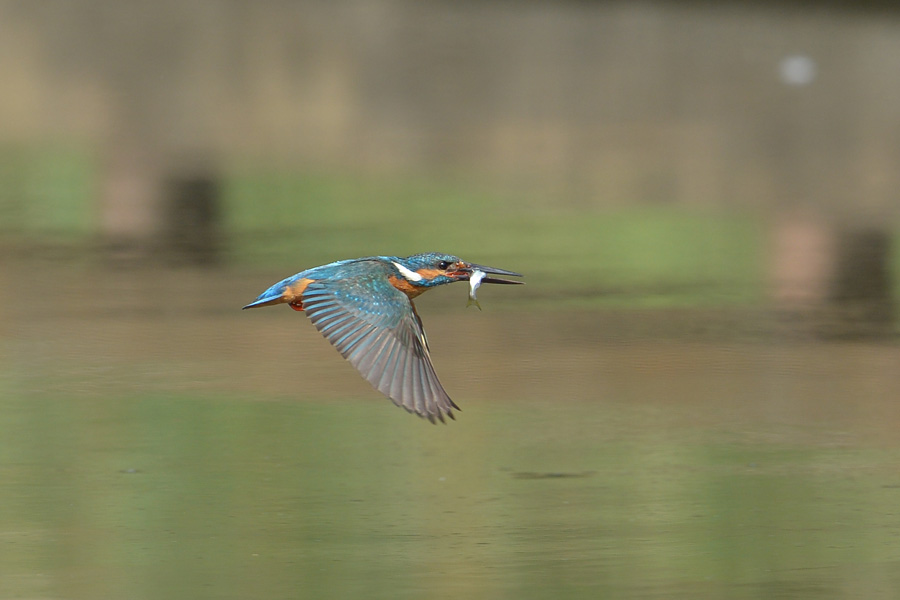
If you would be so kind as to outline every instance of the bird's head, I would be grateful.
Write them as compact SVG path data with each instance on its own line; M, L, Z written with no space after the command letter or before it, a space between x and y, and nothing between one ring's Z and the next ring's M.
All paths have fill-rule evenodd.
M391 261L400 276L413 286L419 288L428 288L458 281L468 281L473 272L479 270L489 275L501 275L521 277L521 274L507 270L466 262L456 256L442 253L430 252L397 259ZM487 276L482 279L482 283L511 284L519 284L523 282L495 278Z

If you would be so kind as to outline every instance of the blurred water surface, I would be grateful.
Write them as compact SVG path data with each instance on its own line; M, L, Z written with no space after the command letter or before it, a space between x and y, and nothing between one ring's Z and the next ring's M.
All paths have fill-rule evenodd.
M0 597L98 599L141 598L722 598L893 598L900 594L900 348L892 338L856 341L823 339L758 309L588 308L547 311L539 280L523 288L482 288L483 312L465 309L465 285L442 288L418 300L439 375L462 411L449 426L433 426L401 411L369 387L300 314L281 308L242 313L238 308L285 273L245 269L195 270L18 260L2 267L0 402Z
M0 598L88 600L246 598L875 598L900 598L900 354L896 298L900 297L897 190L900 185L900 21L889 3L504 2L126 2L107 0L58 3L0 0L0 437ZM346 257L432 250L525 273L528 286L481 288L482 312L465 308L465 285L435 290L418 301L439 376L463 411L447 426L435 426L404 413L374 391L300 315L283 307L241 312L240 308L273 282L304 268Z

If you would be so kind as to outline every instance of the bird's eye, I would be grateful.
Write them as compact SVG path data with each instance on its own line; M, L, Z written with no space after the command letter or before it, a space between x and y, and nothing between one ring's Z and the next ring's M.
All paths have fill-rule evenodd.
M438 267L442 270L446 270L454 263L452 263L448 261L441 261L438 263Z

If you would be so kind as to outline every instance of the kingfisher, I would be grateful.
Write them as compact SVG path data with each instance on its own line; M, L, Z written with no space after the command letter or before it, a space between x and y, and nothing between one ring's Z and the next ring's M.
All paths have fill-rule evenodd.
M455 419L452 410L461 410L450 398L439 381L430 357L429 345L413 299L432 288L459 281L467 281L475 274L473 288L480 283L513 284L524 283L484 275L523 276L515 272L466 262L455 256L434 251L402 258L394 256L376 256L338 261L302 271L271 286L243 309L283 304L305 313L320 333L378 390L399 406L432 422L445 422L444 416Z

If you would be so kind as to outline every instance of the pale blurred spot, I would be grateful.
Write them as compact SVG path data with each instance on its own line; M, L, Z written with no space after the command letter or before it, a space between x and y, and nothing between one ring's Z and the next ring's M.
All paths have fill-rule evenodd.
M814 60L808 56L802 55L791 55L782 59L779 64L779 76L782 82L788 85L797 86L802 86L807 85L813 82L817 75L818 69Z

